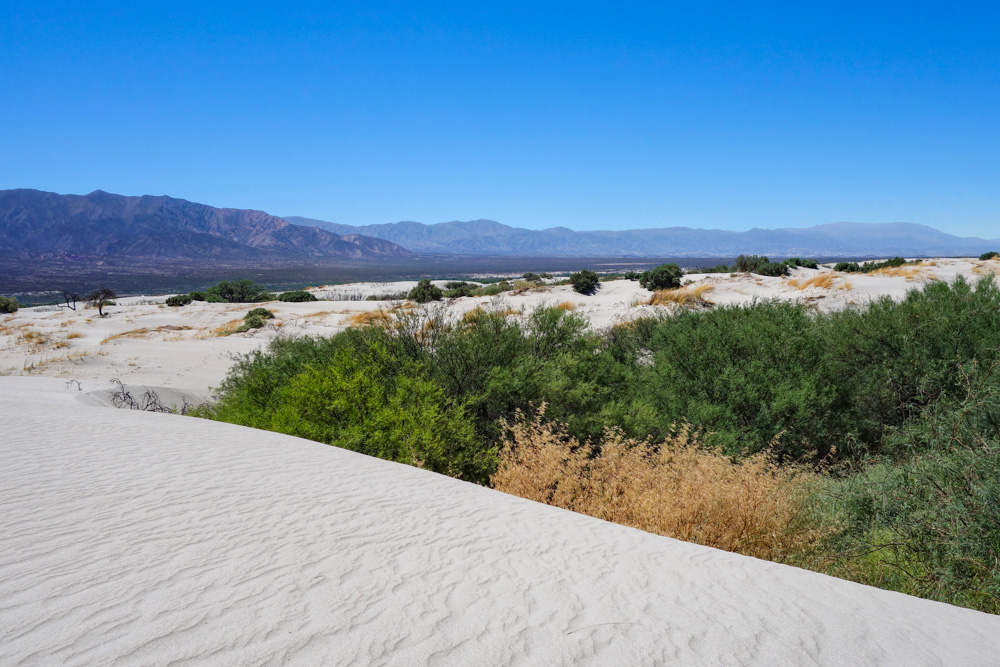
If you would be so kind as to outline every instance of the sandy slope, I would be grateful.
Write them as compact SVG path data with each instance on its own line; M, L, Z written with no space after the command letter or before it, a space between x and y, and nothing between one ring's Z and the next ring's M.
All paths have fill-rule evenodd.
M527 501L426 472L295 438L180 416L115 410L86 404L57 379L3 377L0 386L6 417L0 452L0 664L377 664L526 665L750 664L773 665L994 664L1000 648L1000 618L648 534Z

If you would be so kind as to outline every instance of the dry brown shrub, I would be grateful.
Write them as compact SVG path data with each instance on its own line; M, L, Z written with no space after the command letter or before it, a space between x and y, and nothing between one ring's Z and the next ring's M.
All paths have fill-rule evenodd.
M806 499L819 477L805 468L775 465L764 453L736 463L717 451L701 446L700 434L683 425L674 436L659 445L624 438L620 432L608 431L598 448L568 436L561 425L544 422L542 413L530 420L521 415L513 424L504 424L509 434L501 451L498 470L490 482L494 488L504 492L661 535L770 560L801 563L818 553L822 543L835 529L821 522L809 507Z
M567 301L563 301L558 304L558 308L565 311L573 311L576 306L572 303Z
M68 340L82 338L83 336L84 335L78 332L74 332L67 335L66 338Z
M714 290L714 286L706 284L701 285L656 291L646 303L655 306L662 306L671 303L681 306L690 307L709 307L713 304L703 296Z

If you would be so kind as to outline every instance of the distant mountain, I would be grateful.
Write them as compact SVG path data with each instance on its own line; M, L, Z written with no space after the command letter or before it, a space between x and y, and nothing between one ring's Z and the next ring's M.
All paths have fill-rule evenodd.
M0 259L48 259L64 257L99 258L145 258L161 260L189 260L199 262L230 261L288 261L409 257L413 254L390 241L349 233L341 235L312 226L299 226L261 211L219 208L164 196L120 196L98 190L87 195L64 195L27 189L0 190Z
M924 225L908 223L862 223L840 222L804 228L757 229L741 232L696 229L685 227L579 232L563 227L535 230L510 227L490 220L458 221L427 225L415 222L402 222L355 227L300 217L285 217L288 221L302 225L310 225L339 234L356 233L392 241L413 251L424 253L508 256L681 257L732 257L742 253L774 255L778 257L799 255L814 257L903 255L908 256L945 256L978 255L986 251L1000 248L1000 239L989 240L953 236Z

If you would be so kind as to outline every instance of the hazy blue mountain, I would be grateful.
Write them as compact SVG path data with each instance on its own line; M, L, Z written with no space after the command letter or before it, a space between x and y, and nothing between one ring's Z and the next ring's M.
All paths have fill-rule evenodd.
M310 225L339 234L357 233L391 241L413 251L423 253L511 256L538 256L731 257L744 253L790 256L798 255L815 257L903 255L914 256L947 256L978 255L986 251L1000 248L1000 239L989 240L952 236L925 225L909 223L864 223L838 222L805 228L753 229L743 232L697 229L685 227L579 232L563 227L535 230L510 227L491 220L455 221L429 225L411 221L363 226L351 226L300 217L285 217L288 221L302 225Z
M64 195L27 189L0 190L0 258L41 259L63 256L200 260L317 260L337 258L362 259L411 256L410 252L389 241L357 235L354 231L342 236L313 226L299 226L261 211L219 208L164 196L121 196L98 190L87 195Z

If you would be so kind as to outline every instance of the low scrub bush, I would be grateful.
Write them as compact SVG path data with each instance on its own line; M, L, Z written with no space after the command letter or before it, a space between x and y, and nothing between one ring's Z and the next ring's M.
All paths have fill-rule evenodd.
M991 251L982 254L979 258L980 261L986 261L994 259L1000 258L1000 252L995 251Z
M200 301L204 302L206 299L206 294L201 291L192 291L189 295L192 301Z
M796 257L785 259L783 263L791 267L798 267L810 269L818 269L819 265L816 260L804 259Z
M590 270L585 269L571 274L569 280L573 290L581 294L587 295L591 295L598 289L600 282L598 274Z
M174 295L167 298L165 302L168 307L179 307L187 305L191 303L192 299L190 295L185 294L183 295Z
M853 273L869 273L880 270L900 267L909 264L919 264L920 260L909 262L901 257L896 257L882 261L872 261L859 264L855 262L839 262L834 267L834 271L839 271Z
M419 303L426 303L433 301L441 300L444 294L440 288L432 284L429 279L423 279L408 293L408 298Z
M279 300L283 302L310 302L317 301L316 295L306 290L297 290L282 293L278 297Z
M683 274L681 267L674 263L669 264L662 264L652 269L641 274L639 278L640 285L650 291L664 290L678 288L681 286L681 281Z
M0 313L6 314L18 312L19 307L16 298L0 296Z
M497 472L490 481L493 487L504 492L661 535L774 561L800 563L813 558L836 527L826 524L810 505L810 494L819 481L816 475L803 468L776 465L762 453L736 463L715 450L702 448L698 434L683 426L662 444L626 439L620 432L608 431L597 445L576 441L562 425L544 422L541 414L529 419L521 415L505 427L510 431L501 451Z

